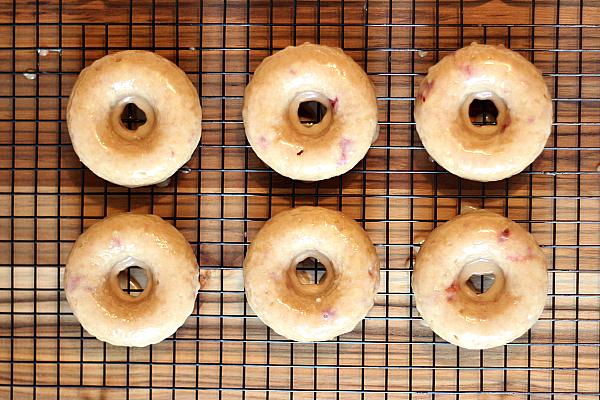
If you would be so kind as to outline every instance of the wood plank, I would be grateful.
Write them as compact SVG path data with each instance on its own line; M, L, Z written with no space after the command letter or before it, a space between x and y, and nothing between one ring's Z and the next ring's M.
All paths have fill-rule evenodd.
M505 399L545 399L550 392L566 394L559 399L592 399L600 388L600 175L597 171L600 143L600 8L591 0L535 1L477 1L447 2L425 1L411 2L349 1L293 2L257 0L203 1L136 1L131 13L128 2L54 0L37 3L0 3L0 398L88 399L113 398L291 399L317 398L382 399L387 390L393 399L479 399L481 391L502 393ZM463 204L485 207L518 221L535 235L551 263L551 293L543 315L532 331L509 346L482 351L461 350L438 339L418 316L410 290L410 256L419 237L458 213ZM485 184L459 180L428 160L412 124L413 96L428 68L451 51L473 41L501 44L519 51L541 69L555 101L555 128L544 152L524 173L505 181ZM363 162L342 177L315 184L291 181L270 171L246 145L241 116L243 89L261 60L277 49L307 41L342 47L370 74L378 94L381 135ZM360 221L373 239L382 262L382 283L376 304L366 320L338 341L314 344L286 342L260 322L244 300L242 266L245 249L267 218L292 206L316 204L339 209ZM167 187L126 189L106 183L81 165L70 144L65 118L67 100L79 71L104 54L128 47L152 49L181 65L200 92L204 120L201 147ZM106 215L128 210L155 213L173 222L193 245L205 279L196 310L176 335L151 348L129 349L106 345L85 333L72 314L63 292L63 266L74 241L81 232Z

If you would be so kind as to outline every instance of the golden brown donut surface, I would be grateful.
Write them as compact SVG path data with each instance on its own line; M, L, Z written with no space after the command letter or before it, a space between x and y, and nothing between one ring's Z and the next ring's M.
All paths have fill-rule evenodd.
M432 231L423 244L417 256L412 279L417 308L423 318L435 333L453 344L470 349L483 349L503 345L522 335L537 321L543 310L548 290L548 282L545 256L531 234L509 219L484 210L475 210L456 217ZM495 275L494 284L486 291L480 294L469 281L470 276Z
M70 96L67 108L67 121L72 144L81 161L97 175L106 180L122 186L135 187L155 184L165 181L190 159L200 140L202 113L198 95L195 88L182 70L170 61L154 53L143 51L124 51L103 57L81 72ZM128 130L121 121L121 113L130 102L134 104L146 114L146 123L136 130Z
M65 269L64 284L67 299L75 315L85 330L99 339L115 345L140 347L159 342L172 334L182 325L193 310L199 286L199 272L196 258L188 242L176 228L154 215L126 213L111 216L94 224L78 238L68 258ZM127 294L119 287L118 273L132 265L145 269L148 278L146 288L136 297Z
M552 106L549 93L540 71L519 54L501 46L482 45L474 43L451 54L429 69L428 75L421 83L415 105L414 116L418 133L424 146L433 159L450 172L464 178L479 181L497 181L519 173L536 159L542 151L551 132L552 118ZM495 125L476 125L469 118L469 108L473 100L491 100L498 111Z
M293 179L308 181L322 180L343 174L353 168L365 155L378 134L377 118L378 112L374 87L363 69L340 49L307 43L296 47L290 46L263 60L245 90L242 114L247 138L258 157L277 172ZM301 103L315 101L323 105L327 110L321 122L313 125L305 125L300 122L298 111Z
M279 334L296 341L319 341L328 340L353 329L366 315L373 305L379 282L379 260L372 242L360 225L340 212L317 207L298 207L278 214L267 222L250 245L244 263L244 283L248 302L260 319ZM325 266L327 273L318 284L302 284L297 276L296 265L309 257L317 259Z

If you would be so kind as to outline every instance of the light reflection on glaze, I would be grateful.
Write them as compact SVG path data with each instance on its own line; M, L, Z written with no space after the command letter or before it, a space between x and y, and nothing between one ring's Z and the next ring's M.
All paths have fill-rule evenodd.
M163 249L168 251L169 247L169 245L167 241L163 238L157 235L154 235L157 246L162 248Z
M465 81L465 86L469 87L479 85L495 85L496 83L496 78L493 76L475 76Z
M128 79L130 80L117 81L113 83L110 87L113 91L118 92L124 90L128 90L132 89L136 80L134 79Z
M277 302L288 309L290 312L299 314L305 316L307 315L307 313L299 308L294 307L292 306L287 302L282 301L280 298L277 298Z
M285 140L285 138L280 135L279 136L279 143L284 146L289 147L293 153L297 153L301 148L302 150L302 146L295 145Z

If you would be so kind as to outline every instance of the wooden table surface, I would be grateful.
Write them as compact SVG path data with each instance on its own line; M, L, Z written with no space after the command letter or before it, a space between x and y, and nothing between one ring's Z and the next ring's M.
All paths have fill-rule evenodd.
M600 385L600 8L595 0L331 1L90 1L52 0L37 2L0 2L0 399L84 399L458 399L500 398L510 399L597 399ZM466 205L483 207L509 217L533 233L549 261L550 293L542 317L529 333L506 346L483 351L459 349L435 336L417 314L410 286L412 252L422 235L456 215ZM428 68L452 51L474 41L504 45L520 52L542 70L554 101L554 125L544 153L522 173L507 180L483 184L459 179L429 160L415 130L412 115L415 93ZM381 134L364 160L344 176L317 183L294 182L273 172L258 159L246 142L241 117L243 90L261 60L278 49L307 41L341 47L367 71L377 90ZM248 245L269 216L298 205L317 205L341 210L361 223L374 241L381 260L382 278L374 309L355 330L327 343L291 343L268 329L245 303L241 266ZM80 70L107 53L130 48L153 50L179 64L198 89L203 109L203 129L200 147L167 187L123 188L108 184L83 167L71 147L65 118L68 97ZM199 261L204 283L193 314L174 336L152 347L128 349L105 344L85 333L73 315L63 291L63 266L77 236L100 218L122 211L154 213L173 223L191 243Z

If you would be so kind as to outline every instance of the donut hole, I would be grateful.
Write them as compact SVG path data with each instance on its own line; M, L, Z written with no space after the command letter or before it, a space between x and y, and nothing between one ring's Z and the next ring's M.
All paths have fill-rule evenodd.
M325 266L317 259L313 257L309 257L301 261L300 261L296 267L296 275L300 283L304 285L317 285L325 282L327 275L327 270Z
M330 259L318 250L309 250L297 254L291 261L289 269L287 271L286 278L288 287L303 295L314 296L320 296L327 292L333 284L335 276L335 269Z
M156 111L150 101L143 97L136 95L126 95L114 103L111 110L110 121L113 129L106 133L114 140L117 135L126 142L144 140L151 136L154 131L154 125L156 118Z
M297 134L315 138L328 132L329 128L333 119L333 111L338 101L337 97L333 100L331 100L321 93L309 91L300 93L290 101L288 109L288 121Z
M120 288L127 294L133 297L139 296L145 289L147 285L148 279L146 270L140 267L136 266L131 266L119 272L118 276L117 276Z
M141 109L134 103L129 103L125 105L125 106L121 114L121 122L125 128L131 131L135 131L147 123L147 118L145 112Z
M468 111L470 122L475 126L496 125L499 112L494 102L490 100L485 100L475 99L470 103Z
M484 274L480 275L474 274L466 281L466 286L476 294L482 294L486 292L491 288L495 281L495 274Z
M457 279L449 289L448 293L451 294L458 290L465 296L474 302L487 301L494 301L503 291L505 283L505 278L503 270L498 263L490 259L478 259L464 265Z
M299 104L297 113L300 123L304 126L309 128L320 123L323 119L327 113L327 107L321 103L317 101L304 101Z

